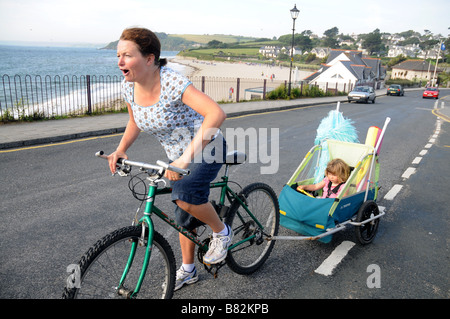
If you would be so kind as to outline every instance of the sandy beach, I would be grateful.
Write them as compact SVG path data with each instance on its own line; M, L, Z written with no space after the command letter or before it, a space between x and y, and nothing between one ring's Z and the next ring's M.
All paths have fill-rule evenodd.
M240 62L226 62L204 61L178 56L170 60L171 63L177 63L185 66L185 75L191 77L198 77L202 76L209 77L232 78L251 79L263 80L264 79L271 80L271 76L276 81L289 81L289 67L269 66L265 64L261 64ZM299 81L311 74L313 71L298 71L294 71L292 77L292 81Z
M269 66L265 64L238 62L228 62L206 61L177 56L169 61L169 63L183 66L181 73L189 77L193 84L199 89L204 89L204 92L216 101L229 102L246 100L263 99L264 84L266 93L275 89L289 80L289 67ZM299 71L293 70L291 81L295 83L302 80L314 72L310 71ZM239 85L236 80L240 78ZM202 81L203 77L205 77L205 81ZM266 84L263 83L266 79Z

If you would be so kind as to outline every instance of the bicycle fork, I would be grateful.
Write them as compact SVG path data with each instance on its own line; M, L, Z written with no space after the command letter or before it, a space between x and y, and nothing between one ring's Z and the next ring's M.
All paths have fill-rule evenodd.
M144 213L144 215L139 222L142 228L141 236L138 241L132 242L131 250L124 270L117 289L118 294L128 299L135 297L139 292L147 270L150 259L153 242L154 226L149 214L152 211L155 194L157 187L156 183L151 183L149 190L147 201ZM137 247L145 245L145 234L148 233L146 249L141 271L134 291L124 288L124 282L133 263ZM148 227L148 232L146 231Z

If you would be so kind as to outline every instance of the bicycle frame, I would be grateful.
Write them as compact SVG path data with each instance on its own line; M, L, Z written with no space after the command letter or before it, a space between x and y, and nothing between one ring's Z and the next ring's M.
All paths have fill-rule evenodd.
M145 209L143 215L138 224L142 225L142 232L141 239L137 242L133 242L129 257L118 286L119 293L134 259L137 246L139 242L143 242L145 234L145 227L148 227L148 236L146 250L144 259L140 275L134 291L131 293L130 298L138 294L145 276L150 259L151 253L151 249L153 242L154 226L151 217L152 213L163 220L163 221L195 243L198 247L206 252L208 249L208 245L201 242L194 233L179 225L162 211L154 205L156 195L170 194L173 190L167 186L158 190L157 181L150 181L149 188ZM220 203L223 206L227 197L231 203L231 199L238 201L252 219L257 223L258 227L263 228L261 224L255 217L248 208L246 204L228 185L228 177L227 170L221 181L210 183L210 189L221 188ZM229 249L230 250L252 239L256 236L252 235L230 246ZM242 216L237 212L240 219L243 220Z

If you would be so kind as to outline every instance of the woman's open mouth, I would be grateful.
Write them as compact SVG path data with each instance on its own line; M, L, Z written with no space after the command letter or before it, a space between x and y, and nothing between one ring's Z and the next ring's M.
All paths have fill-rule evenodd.
M122 72L124 76L127 76L129 74L129 70L127 69L121 69Z

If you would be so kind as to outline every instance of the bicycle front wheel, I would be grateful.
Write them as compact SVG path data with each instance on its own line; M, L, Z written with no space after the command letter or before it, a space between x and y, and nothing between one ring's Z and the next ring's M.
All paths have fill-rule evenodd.
M247 275L253 273L262 266L269 256L276 241L268 240L272 236L278 235L279 221L279 208L277 196L273 190L269 185L261 183L254 183L245 187L241 193L241 198L245 198L245 203L254 218L253 219L250 215L238 201L234 200L224 222L232 227L234 234L232 247L227 256L227 264L234 272Z
M72 278L64 290L63 299L104 299L127 298L138 298L153 299L158 298L167 299L172 297L173 293L176 273L175 268L175 260L173 252L167 241L158 233L154 232L151 256L141 288L137 295L132 294L140 276L147 244L147 233L143 243L139 241L142 233L142 226L129 226L115 231L107 235L88 250L79 263L79 278ZM130 268L121 287L118 287L126 265L131 255L132 247L137 247Z

